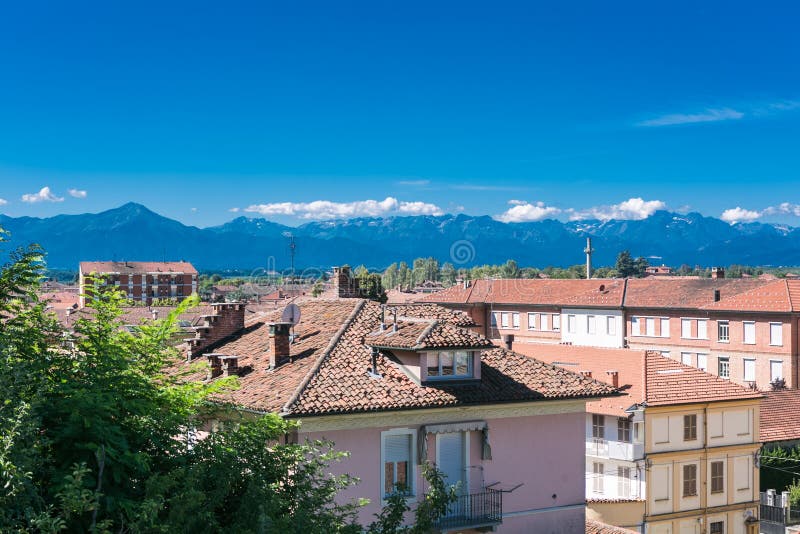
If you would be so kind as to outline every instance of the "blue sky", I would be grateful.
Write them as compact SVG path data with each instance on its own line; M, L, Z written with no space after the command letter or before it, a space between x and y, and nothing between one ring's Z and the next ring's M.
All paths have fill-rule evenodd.
M449 213L488 214L508 221L599 216L641 218L662 207L742 220L778 221L800 226L800 67L800 32L795 31L800 9L797 3L677 2L373 2L77 3L21 2L6 5L0 21L0 210L14 216L101 211L132 200L189 224L207 227L243 214L294 224L317 218L370 214Z

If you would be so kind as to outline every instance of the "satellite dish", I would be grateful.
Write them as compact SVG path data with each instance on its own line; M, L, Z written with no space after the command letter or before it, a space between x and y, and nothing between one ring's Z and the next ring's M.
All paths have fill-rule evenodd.
M300 307L293 303L286 306L282 313L281 321L285 323L291 323L293 326L300 322L301 314Z

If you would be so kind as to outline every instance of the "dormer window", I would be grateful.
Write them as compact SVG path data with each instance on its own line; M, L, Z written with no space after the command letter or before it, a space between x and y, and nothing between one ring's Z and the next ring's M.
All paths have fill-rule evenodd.
M451 378L470 378L473 376L472 367L472 353L469 351L440 351L427 353L427 376L429 380L441 380Z

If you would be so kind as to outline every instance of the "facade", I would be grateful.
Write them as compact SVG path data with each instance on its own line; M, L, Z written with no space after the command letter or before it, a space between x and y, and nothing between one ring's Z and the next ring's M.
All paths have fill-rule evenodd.
M768 390L775 381L791 388L798 388L798 343L800 316L800 280L725 279L723 270L717 267L711 279L687 277L653 277L641 279L585 280L477 280L422 298L423 302L435 302L470 314L485 335L515 348L523 344L562 343L582 346L655 350L671 358L746 386Z
M757 459L761 444L759 426L761 393L682 364L653 351L613 350L556 346L531 348L530 353L545 361L581 372L619 387L627 396L594 401L587 404L586 433L586 493L589 518L646 533L677 534L688 532L756 534L759 508L759 473Z
M129 262L81 262L79 268L79 280L82 308L86 304L85 299L97 285L108 288L113 287L120 291L130 300L148 305L157 299L173 299L181 301L197 292L198 280L198 272L190 263L182 261L178 262ZM88 283L89 276L96 278L93 284Z
M388 310L377 303L352 299L299 301L302 319L296 326L280 322L280 310L260 313L245 320L213 320L186 347L188 359L208 358L211 376L197 376L198 381L237 373L241 387L217 398L256 413L271 412L302 421L297 439L325 439L333 441L337 449L350 451L350 457L330 467L333 471L358 476L361 482L343 493L340 499L367 498L371 503L360 512L362 525L370 522L392 492L405 492L412 506L426 493L420 469L424 461L435 463L450 483L458 485L459 499L439 525L444 529L465 532L488 528L503 532L577 533L585 530L585 511L583 478L585 402L616 393L612 386L492 345L486 338L470 330L474 322L466 315L432 305L407 305ZM221 304L219 315L239 316L244 311ZM219 335L214 334L216 323L230 326Z

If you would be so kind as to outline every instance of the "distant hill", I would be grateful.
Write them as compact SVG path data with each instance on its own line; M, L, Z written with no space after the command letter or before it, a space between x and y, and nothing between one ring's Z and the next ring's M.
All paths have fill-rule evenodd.
M649 257L654 264L727 265L734 263L756 265L800 265L800 229L763 223L732 224L696 213L682 214L660 211L643 220L580 221L564 222L549 220L526 223L503 223L486 216L449 215L366 218L308 223L294 229L262 218L239 217L220 226L201 229L158 215L140 204L130 203L98 214L64 215L46 218L0 216L0 226L11 233L11 247L35 242L47 249L50 268L77 269L79 260L135 260L186 259L200 269L288 269L290 261L285 232L291 232L297 241L297 268L330 266L347 263L381 269L392 262L430 256L462 266L503 262L511 257L523 266L566 266L584 262L583 249L587 235L593 238L596 265L612 265L619 250L629 249L633 255ZM4 254L11 250L8 243L3 246Z

